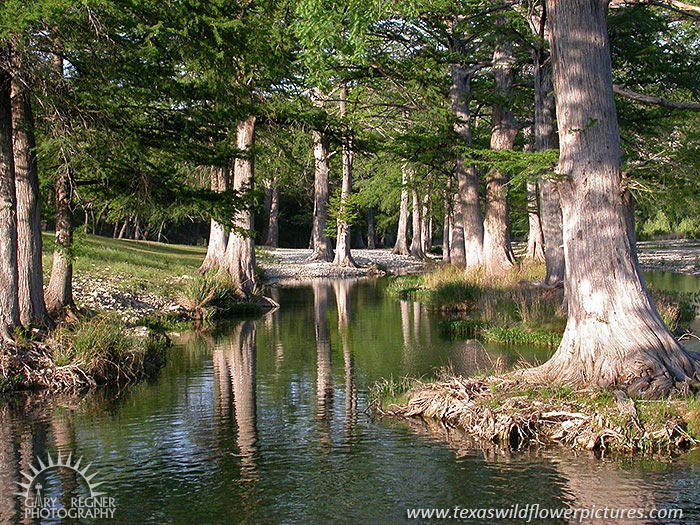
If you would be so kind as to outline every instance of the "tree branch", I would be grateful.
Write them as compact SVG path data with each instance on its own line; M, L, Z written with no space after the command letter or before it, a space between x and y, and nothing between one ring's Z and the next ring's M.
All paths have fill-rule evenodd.
M642 94L631 90L622 85L614 84L613 87L614 92L617 94L636 101L648 104L652 104L671 109L688 110L700 110L700 103L691 103L677 102L662 98Z
M690 4L676 0L611 0L609 6L610 8L614 9L637 5L651 5L659 7L663 7L689 16L696 19L700 18L700 6Z

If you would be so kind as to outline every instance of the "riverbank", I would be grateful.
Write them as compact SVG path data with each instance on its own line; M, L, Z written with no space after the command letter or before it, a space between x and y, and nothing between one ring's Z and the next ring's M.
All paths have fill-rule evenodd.
M503 376L483 377L443 377L432 383L405 380L397 383L388 381L377 384L372 392L374 411L380 416L408 420L421 419L436 422L444 428L458 428L475 439L508 450L520 450L533 446L562 445L574 449L613 453L657 453L670 454L698 446L700 442L700 403L695 398L658 400L632 400L621 391L578 391L566 388L533 387Z

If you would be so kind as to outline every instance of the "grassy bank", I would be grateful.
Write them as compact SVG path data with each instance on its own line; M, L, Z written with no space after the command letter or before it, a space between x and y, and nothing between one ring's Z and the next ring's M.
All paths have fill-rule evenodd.
M521 264L516 266L507 275L497 278L486 277L480 270L468 273L453 267L445 267L426 275L394 277L387 290L398 298L422 302L443 316L439 326L445 335L459 339L479 339L483 341L505 344L557 347L567 322L563 306L563 288L543 288L532 285L544 279L545 267L538 264ZM695 317L695 311L691 304L691 298L686 294L653 290L652 294L663 319L672 331L680 330Z
M161 331L153 330L144 326L129 327L115 314L104 313L94 316L85 316L80 314L47 334L17 332L14 345L5 345L0 353L0 392L47 389L54 391L76 391L107 384L124 385L155 377L158 371L165 363L167 350L172 344L170 338Z
M164 363L170 342L167 331L190 329L197 323L206 323L220 316L248 316L260 313L260 306L235 298L232 285L206 276L199 276L197 271L205 254L205 248L139 241L121 240L89 235L76 235L73 288L76 308L54 329L47 333L42 331L17 331L15 345L4 345L0 354L0 392L26 389L79 390L102 384L126 384L154 377ZM44 267L47 279L51 266L52 236L44 234Z
M370 392L372 404L379 415L403 418L424 418L441 422L444 426L461 429L478 440L507 449L516 450L528 447L560 444L571 448L619 453L671 453L697 446L700 442L700 400L694 398L672 399L656 401L628 399L621 391L577 391L566 388L536 388L501 377L478 377L474 378L444 377L433 383L422 383L414 380L386 381L377 384Z

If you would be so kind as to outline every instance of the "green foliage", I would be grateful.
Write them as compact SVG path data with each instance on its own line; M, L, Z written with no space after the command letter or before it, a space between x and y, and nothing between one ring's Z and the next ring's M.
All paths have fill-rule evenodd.
M328 237L335 239L337 235L337 223L344 222L349 226L354 224L359 220L360 203L360 199L356 193L352 193L343 199L340 188L329 198L328 211L328 222L325 232Z
M215 272L210 272L205 275L198 275L185 284L177 296L178 303L187 311L189 316L198 323L210 323L216 318L227 316L254 316L260 314L261 310L259 305L247 302L241 296L235 283L230 278L220 275Z
M154 377L157 372L165 363L165 352L172 342L163 334L150 334L146 336L133 335L117 315L104 314L91 318L81 319L61 327L53 335L53 358L57 367L76 367L98 384L135 381L143 377Z

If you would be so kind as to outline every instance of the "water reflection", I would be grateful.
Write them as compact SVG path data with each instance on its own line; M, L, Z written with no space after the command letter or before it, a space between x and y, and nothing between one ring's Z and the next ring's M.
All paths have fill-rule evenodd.
M500 358L510 363L520 358L511 348L484 347L475 341L452 341L440 336L436 319L420 305L383 296L383 282L320 281L274 292L282 308L259 320L233 323L221 335L188 334L175 349L156 384L142 384L117 397L93 394L82 400L44 400L38 395L0 403L0 523L24 523L20 498L12 496L21 471L49 451L72 452L92 462L110 496L117 498L117 523L380 523L404 523L406 508L501 507L532 502L554 508L566 506L667 506L678 503L679 492L690 523L697 520L698 458L668 465L663 462L607 463L588 455L575 456L563 450L513 454L472 442L453 429L444 429L434 423L375 421L365 414L368 386L381 378L429 375L437 368L450 366L460 373L484 369ZM63 499L81 489L74 478L62 473L51 478L50 493Z
M343 354L345 385L345 390L344 394L345 400L345 429L347 437L351 437L357 423L357 386L355 376L353 351L351 346L349 330L352 319L349 305L351 293L354 281L342 280L336 280L333 285L336 301L338 320L338 328Z
M256 374L256 327L254 321L244 321L233 326L225 342L215 346L212 355L214 382L214 398L215 414L220 422L235 422L236 444L241 463L240 481L254 481L258 479L257 466L257 439Z

